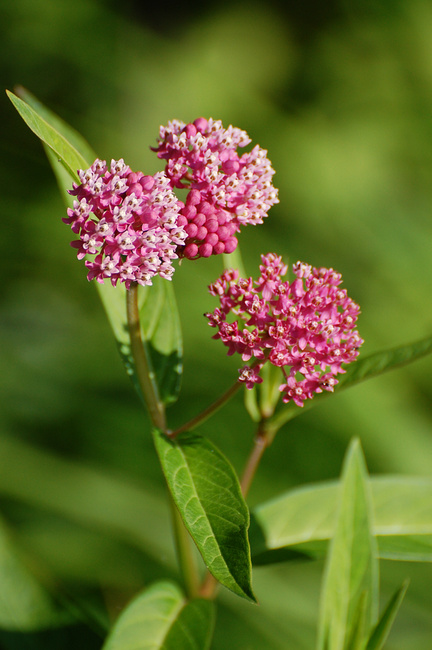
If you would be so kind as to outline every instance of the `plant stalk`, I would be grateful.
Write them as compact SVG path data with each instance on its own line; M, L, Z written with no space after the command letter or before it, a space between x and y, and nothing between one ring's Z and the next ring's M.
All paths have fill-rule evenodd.
M166 431L166 422L164 406L160 398L153 369L142 339L139 315L138 302L138 284L134 282L126 293L126 302L127 318L130 338L131 350L135 368L135 373L143 394L152 422L160 431Z
M170 438L174 438L183 432L191 430L203 422L207 419L227 402L241 387L243 383L237 381L215 401L199 414L183 425L171 432L168 431L167 434Z

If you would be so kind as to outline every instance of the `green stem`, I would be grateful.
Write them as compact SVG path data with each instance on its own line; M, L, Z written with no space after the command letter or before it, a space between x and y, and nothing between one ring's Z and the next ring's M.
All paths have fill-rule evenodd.
M243 383L236 381L232 386L208 407L199 414L177 429L171 432L167 432L170 438L175 438L181 433L191 430L206 420L230 399L241 387Z
M195 560L194 549L191 538L183 523L179 512L171 497L170 499L172 514L172 519L178 559L181 573L187 596L192 599L198 596L199 590L199 577L197 565Z
M166 422L164 405L160 399L153 369L142 340L138 304L138 283L132 283L129 290L126 293L126 306L132 356L134 361L135 373L143 394L152 422L160 431L166 431Z
M153 424L162 432L166 432L166 421L164 405L160 398L154 372L144 344L142 340L138 304L138 283L132 283L126 294L126 306L132 356L134 361L135 373L143 395ZM197 595L199 586L199 578L189 534L184 526L179 513L170 494L170 500L175 541L180 568L188 596L192 598Z

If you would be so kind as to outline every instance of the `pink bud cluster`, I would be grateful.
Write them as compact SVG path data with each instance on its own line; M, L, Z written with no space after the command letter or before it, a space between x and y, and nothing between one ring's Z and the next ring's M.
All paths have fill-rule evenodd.
M333 391L338 381L335 376L345 372L341 364L353 361L358 355L358 349L363 342L355 328L360 307L348 297L346 290L339 288L342 276L332 269L315 268L300 262L292 266L295 278L292 282L281 280L287 270L280 257L270 253L263 256L258 280L240 278L237 270L226 270L217 281L209 287L209 292L220 299L220 308L206 314L210 326L217 328L218 332L213 338L220 339L228 348L228 355L239 353L244 361L253 361L239 370L239 380L249 388L263 381L259 374L266 361L280 368L284 378L279 388L286 404L291 401L302 407L305 400L324 390ZM227 319L230 314L235 318L231 323Z
M85 263L89 270L88 279L95 279L102 283L107 277L114 286L123 281L128 289L133 281L143 285L152 285L152 277L157 274L166 279L171 279L174 269L171 262L178 257L178 247L183 246L188 234L179 222L179 202L172 191L169 180L163 172L148 177L140 172L133 172L122 160L112 160L109 169L105 161L97 159L88 170L78 172L80 184L74 183L70 194L76 198L63 221L71 226L80 239L71 243L78 251L78 259L94 254L94 259L87 259Z
M180 252L181 256L191 259L235 251L238 242L235 234L243 225L262 223L272 205L278 203L277 192L272 183L273 169L265 151L256 145L250 152L239 155L237 149L247 146L251 141L246 132L232 126L224 129L221 121L199 118L188 124L175 119L165 127L161 127L158 147L154 148L159 158L167 161L165 171L173 187L190 189L181 213L185 220L181 222L188 234L184 249Z

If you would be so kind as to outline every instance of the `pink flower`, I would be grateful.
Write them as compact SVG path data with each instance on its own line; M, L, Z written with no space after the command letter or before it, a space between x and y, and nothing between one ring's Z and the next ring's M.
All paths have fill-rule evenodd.
M315 268L300 262L292 266L295 278L292 282L281 280L288 269L274 253L263 256L258 280L238 278L238 271L226 270L217 281L209 287L210 293L219 298L220 306L212 313L205 314L211 326L219 330L213 338L220 339L228 348L228 354L239 353L244 361L254 359L252 365L241 368L239 380L249 388L262 381L258 374L266 361L282 369L284 380L280 387L284 402L293 402L302 407L305 400L324 390L333 391L338 381L335 376L345 371L342 365L352 362L358 355L358 350L363 342L355 328L360 307L348 297L346 291L339 288L342 276L331 269ZM233 322L227 321L230 315L234 317Z
M242 225L262 223L272 205L278 203L277 192L272 183L273 170L266 151L256 146L249 152L239 155L237 149L247 146L251 141L246 132L232 126L224 129L221 121L199 118L189 125L175 119L160 129L160 140L155 150L159 158L166 160L165 170L173 188L185 188L189 190L182 212L182 222L188 235L181 256L191 259L235 251L238 242L235 235Z
M86 260L89 280L95 279L102 284L107 277L114 286L123 281L128 289L133 281L143 285L151 285L153 277L157 274L166 279L171 279L174 269L171 262L178 257L177 248L184 245L187 234L180 222L179 212L180 204L171 189L169 180L163 172L157 173L153 176L146 176L140 172L134 172L121 160L112 160L109 170L105 161L97 159L88 170L78 172L81 184L74 183L70 194L76 197L72 208L67 211L68 217L63 219L80 238L70 244L78 250L77 255L79 260L88 255L96 257Z

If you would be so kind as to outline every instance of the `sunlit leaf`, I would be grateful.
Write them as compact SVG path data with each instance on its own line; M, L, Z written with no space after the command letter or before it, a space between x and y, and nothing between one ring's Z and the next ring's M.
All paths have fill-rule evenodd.
M372 509L370 501L366 467L358 440L354 442L350 446L345 459L339 492L334 534L329 547L326 563L323 587L321 597L317 649L340 650L358 648L376 620L378 601L378 562L376 556L376 543L371 531Z
M322 400L328 399L342 390L355 385L364 380L375 377L390 370L396 369L413 362L431 353L432 349L432 336L417 342L378 352L363 358L361 357L347 368L346 373L339 376L338 383L333 393L326 391L313 397L313 399L306 400L303 407L299 407L292 402L282 407L268 422L266 426L269 431L275 432L287 422L309 409L320 404Z
M404 598L409 582L405 581L392 597L389 602L372 633L365 650L380 650L383 648L389 634L395 618Z
M214 616L213 603L207 600L197 599L188 603L177 585L170 582L160 582L151 586L136 597L124 610L115 624L103 648L105 650L207 650L210 644L214 622Z
M251 587L251 572L250 553L247 533L249 525L249 512L243 498L235 472L227 460L211 442L196 433L186 433L173 440L156 431L154 437L156 446L165 476L173 498L179 510L185 525L193 538L209 570L219 582L235 593L250 600L255 600Z
M52 127L67 140L82 157L86 162L88 167L97 158L96 154L82 135L44 105L31 93L26 89L21 86L14 88L17 96L24 101L42 118Z
M250 539L254 563L271 563L294 557L320 557L325 554L328 540L334 535L338 482L327 482L314 484L295 489L256 507L252 512ZM432 562L432 479L401 476L371 477L370 482L374 514L373 521L373 531L377 538L379 557L385 559L421 561ZM283 551L295 553L291 556Z
M50 124L42 117L38 113L34 108L11 92L7 91L8 96L16 109L31 130L47 145L54 151L62 165L68 170L74 180L78 180L77 170L81 169L85 169L89 166L86 160L77 150L55 127Z

